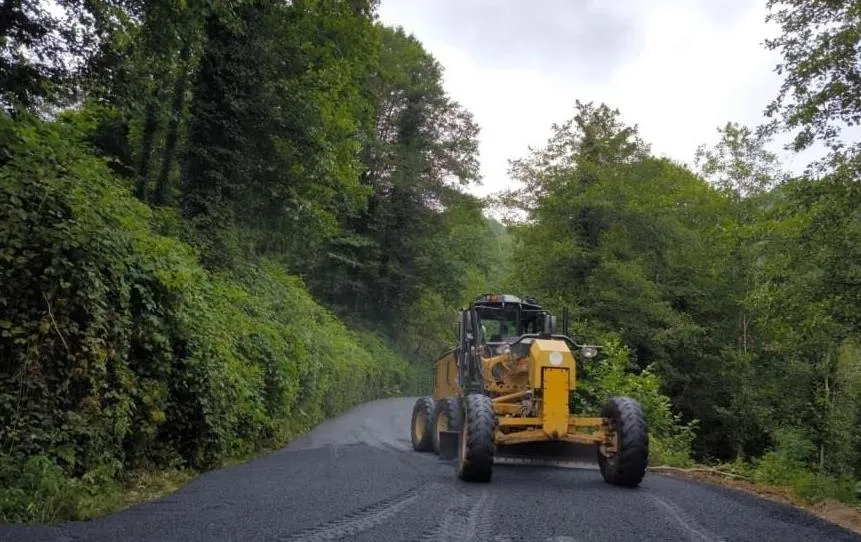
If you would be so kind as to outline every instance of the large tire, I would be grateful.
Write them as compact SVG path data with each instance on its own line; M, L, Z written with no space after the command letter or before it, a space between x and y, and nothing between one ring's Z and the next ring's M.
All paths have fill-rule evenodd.
M647 468L649 451L649 438L647 425L641 405L636 400L625 397L614 397L607 402L601 412L601 416L609 420L615 428L618 448L614 456L609 457L603 454L599 446L598 456L599 466L605 482L614 485L628 487L635 487L639 485L645 474Z
M495 450L495 438L496 422L493 410L493 406L490 398L481 394L470 394L465 397L463 403L463 421L461 425L457 469L458 476L465 481L474 482L490 482Z
M427 452L432 450L432 435L434 403L432 397L421 397L415 402L412 413L411 426L411 435L413 450L420 452Z
M432 439L432 448L435 453L439 454L439 431L460 431L462 416L460 404L456 398L447 397L438 401L434 413L434 421Z

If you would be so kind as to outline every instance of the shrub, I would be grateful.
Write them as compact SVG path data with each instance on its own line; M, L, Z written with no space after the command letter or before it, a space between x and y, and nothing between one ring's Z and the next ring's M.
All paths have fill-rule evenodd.
M178 228L164 212L157 217L117 182L104 162L90 155L73 125L0 118L0 289L0 440L5 454L0 461L0 511L10 520L36 520L80 517L92 510L91 496L112 491L130 470L142 468L212 468L222 461L280 444L324 419L362 401L391 395L414 385L413 369L378 338L350 331L310 296L301 281L271 262L250 263L230 273L211 274L201 267L191 247L156 230Z
M575 412L597 414L610 397L621 395L632 397L641 403L648 423L650 435L650 463L687 466L693 463L691 456L691 445L695 436L696 421L683 425L679 415L673 413L670 399L661 392L661 380L655 373L648 369L636 374L631 370L629 350L613 335L601 339L602 348L600 357L592 361L582 361L578 374L578 382L573 404Z
M753 461L750 475L753 480L760 483L790 487L798 496L811 503L829 499L833 499L851 503L856 501L855 480L850 476L837 477L813 471L810 465L816 451L815 445L798 430L782 428L774 432L775 449L767 452L760 458Z

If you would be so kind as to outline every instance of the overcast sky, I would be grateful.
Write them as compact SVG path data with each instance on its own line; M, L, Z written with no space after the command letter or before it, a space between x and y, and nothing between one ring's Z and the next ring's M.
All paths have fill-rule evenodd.
M575 100L602 102L619 109L624 123L638 125L642 137L651 145L654 153L692 164L697 145L717 141L716 128L730 120L757 126L768 101L776 95L780 82L773 69L779 57L763 48L762 41L776 32L772 25L765 25L765 0L618 0L611 2L596 0L428 0L382 0L379 12L381 21L414 34L445 68L444 84L451 97L470 110L481 128L480 155L484 186L474 191L482 195L510 186L507 161L526 155L528 145L541 146L549 136L551 124L572 117ZM793 170L802 164L798 159L788 164Z

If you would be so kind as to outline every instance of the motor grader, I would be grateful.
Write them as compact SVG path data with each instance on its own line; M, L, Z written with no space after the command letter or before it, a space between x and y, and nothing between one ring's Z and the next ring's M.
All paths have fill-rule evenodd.
M455 461L457 476L465 481L490 482L494 462L562 465L575 464L585 456L593 466L596 461L606 483L631 487L639 485L647 468L649 440L646 422L640 403L628 397L614 397L606 401L598 416L572 412L572 401L577 379L577 364L595 360L599 347L578 344L568 334L567 309L563 314L562 333L556 334L557 319L532 299L508 295L485 294L458 314L457 330L458 344L434 362L433 395L419 398L414 405L411 422L412 444L415 451L438 453L441 460Z

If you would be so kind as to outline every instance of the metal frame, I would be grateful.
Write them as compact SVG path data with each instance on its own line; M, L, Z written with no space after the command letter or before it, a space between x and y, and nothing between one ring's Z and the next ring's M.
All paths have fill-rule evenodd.
M488 305L485 301L477 301L461 312L459 346L455 349L458 368L458 384L465 393L483 393L485 389L485 384L481 369L480 355L478 351L480 331L478 309L499 310L504 310L507 303L516 305L516 324L518 331L521 325L523 312L542 312L548 318L552 315L536 303L526 303L537 308L524 310L522 306L524 301L512 302L501 301L499 306ZM563 333L526 333L518 335L514 341L503 343L511 347L529 338L538 339L553 339L565 341L574 350L580 350L585 347L590 346L599 350L600 346L579 344L567 332L569 316L567 306L563 311Z

